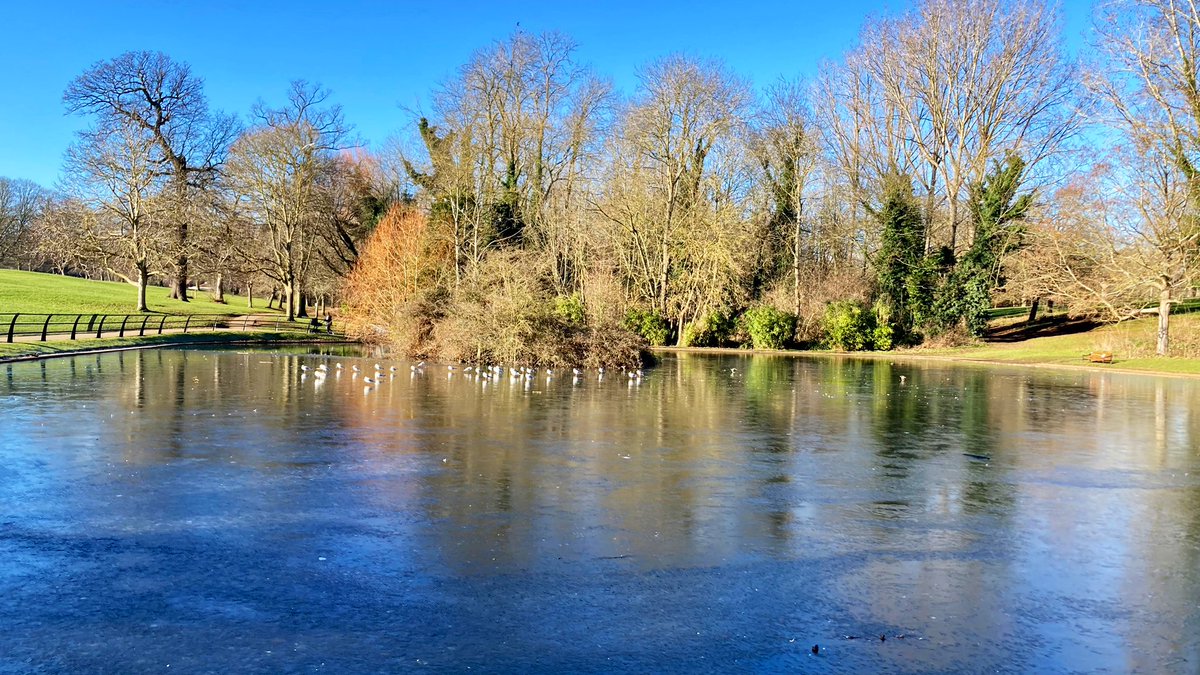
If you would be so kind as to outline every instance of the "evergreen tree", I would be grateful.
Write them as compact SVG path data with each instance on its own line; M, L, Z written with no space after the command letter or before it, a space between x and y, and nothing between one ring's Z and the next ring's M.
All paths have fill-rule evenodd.
M881 225L881 245L874 261L881 298L888 307L899 338L905 339L912 335L915 310L921 310L915 301L921 301L923 285L920 279L924 273L925 226L920 209L914 197L910 178L904 175L894 174L884 179L883 205L872 213Z
M1023 242L1025 231L1022 222L1032 202L1032 193L1017 196L1025 166L1016 154L1008 154L1003 163L996 162L992 171L983 181L972 188L969 206L974 226L974 239L971 247L957 263L939 293L933 309L937 322L945 329L961 322L972 336L981 336L987 325L986 311L991 307L991 294L1001 282L1001 264L1005 256L1019 248Z

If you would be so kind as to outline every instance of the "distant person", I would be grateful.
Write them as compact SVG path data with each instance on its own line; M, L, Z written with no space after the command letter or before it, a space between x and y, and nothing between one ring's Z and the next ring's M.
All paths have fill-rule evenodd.
M311 320L309 326L309 333L317 333L320 331L320 327L318 318L314 316Z
M332 334L332 328L333 320L331 315L327 314L325 318L325 322L326 328L327 333Z

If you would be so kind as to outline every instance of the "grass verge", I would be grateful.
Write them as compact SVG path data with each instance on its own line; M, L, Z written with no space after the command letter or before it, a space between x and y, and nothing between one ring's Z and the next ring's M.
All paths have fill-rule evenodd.
M1157 317L1148 317L1075 334L1038 337L1011 343L996 343L940 349L922 348L907 352L915 355L936 356L965 360L1034 365L1088 366L1082 355L1095 351L1112 351L1115 362L1111 365L1096 365L1096 369L1112 369L1171 374L1200 374L1200 358L1154 356L1157 326ZM1180 314L1171 316L1173 352L1187 354L1197 354L1197 333L1200 329L1200 318L1193 314Z
M213 332L161 335L141 337L107 338L69 341L33 342L7 344L0 342L0 362L64 355L101 350L138 347L182 346L201 344L227 344L272 345L295 343L346 343L345 338L309 333L302 331L282 331L278 332L255 331L251 332Z
M1152 374L1200 376L1200 358L1154 356L1157 325L1157 317L1147 318L1105 326L1081 333L1033 338L1013 343L986 343L959 347L937 348L924 347L884 352L850 352L771 350L758 351L738 348L683 348L665 347L653 348L655 352L797 355L847 356L865 358L912 358L963 362L1041 366L1134 372ZM1200 354L1200 316L1193 314L1172 314L1172 349L1179 353ZM1094 351L1111 351L1114 355L1114 364L1090 364L1082 356Z
M64 314L134 314L136 305L136 287L125 283L98 281L40 273L0 269L0 313ZM169 288L150 285L147 290L147 304L151 312L175 314L242 314L252 312L256 314L275 313L279 310L267 310L265 300L257 299L253 309L247 308L247 298L226 293L226 303L215 303L206 291L196 292L188 303L169 299Z

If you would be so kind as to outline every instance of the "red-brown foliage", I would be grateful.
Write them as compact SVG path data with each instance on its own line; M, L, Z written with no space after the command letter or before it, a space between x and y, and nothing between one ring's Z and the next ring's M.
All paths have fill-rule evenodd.
M345 327L348 334L361 340L390 343L409 351L417 351L424 335L428 335L430 318L427 311L416 311L429 290L439 287L438 278L449 263L444 249L431 234L427 219L419 210L405 205L395 205L385 214L366 243L356 264L347 279L345 290Z

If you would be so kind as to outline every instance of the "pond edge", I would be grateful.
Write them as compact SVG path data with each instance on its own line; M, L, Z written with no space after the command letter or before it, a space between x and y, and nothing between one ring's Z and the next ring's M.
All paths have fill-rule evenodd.
M136 344L106 346L40 353L21 354L9 356L0 356L0 364L35 361L63 357L70 357L90 354L119 352L135 350L178 347L225 345L238 346L259 346L321 344L337 345L344 344L358 344L358 341L345 338L335 339L292 338L275 334L264 334L260 336L251 336L240 333L225 333L226 338L238 337L234 339L212 339L224 334L218 332L202 340L157 340Z
M1033 362L1022 362L972 358L940 354L921 354L901 352L852 352L840 351L751 349L720 347L683 347L658 346L649 348L652 353L661 353L727 355L755 355L830 358L845 358L867 360L921 361L987 366L1001 366L1038 369L1095 372L1189 379L1200 379L1200 373L1192 373L1126 368L1097 365Z

